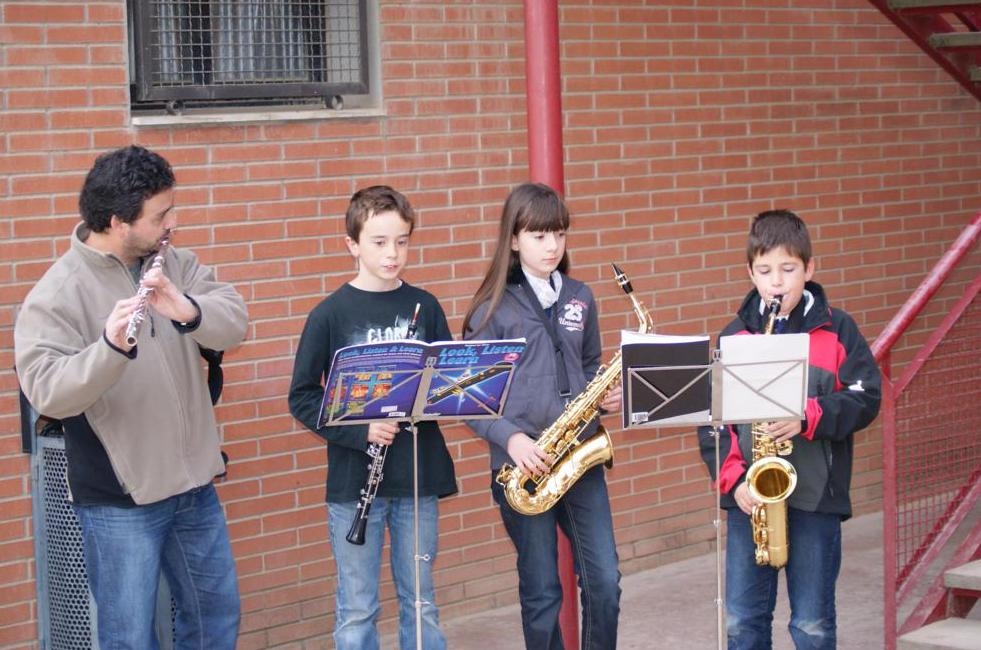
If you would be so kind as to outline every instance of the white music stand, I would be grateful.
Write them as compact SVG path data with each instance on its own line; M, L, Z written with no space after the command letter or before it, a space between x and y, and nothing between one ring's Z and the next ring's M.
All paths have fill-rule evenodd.
M720 336L718 349L713 351L709 362L708 337L652 337L648 343L643 342L643 335L632 337L622 345L624 362L624 427L696 425L712 427L715 456L714 475L717 481L720 470L720 436L724 425L762 421L799 420L803 418L807 394L808 334L785 334L777 336ZM715 489L716 517L713 521L716 539L717 591L716 596L718 649L723 650L725 636L721 534L721 494ZM628 360L648 360L648 365L628 366Z
M413 441L413 510L416 650L422 649L422 606L419 562L433 559L427 554L422 556L419 549L418 422L501 418L515 367L525 349L525 339L496 341L437 342L430 344L412 340L350 346L336 352L326 384L319 422L320 427L387 421L407 422ZM371 395L357 388L371 385Z

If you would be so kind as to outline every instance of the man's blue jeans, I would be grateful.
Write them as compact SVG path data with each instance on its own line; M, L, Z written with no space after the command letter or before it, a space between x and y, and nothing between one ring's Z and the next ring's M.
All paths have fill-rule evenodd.
M538 650L561 650L563 646L559 621L562 598L557 559L557 525L561 528L570 541L582 599L581 648L592 650L612 650L616 648L620 595L618 559L613 532L611 511L603 467L597 466L586 472L551 509L542 514L527 516L514 511L507 502L502 487L492 479L492 493L499 506L505 527L516 549L523 631L526 648Z
M379 640L376 623L380 612L379 586L385 528L389 530L391 541L391 567L399 603L399 643L403 650L416 647L415 535L413 498L375 498L371 506L363 545L355 545L345 539L357 510L357 502L328 503L328 519L330 539L338 574L334 639L337 650L378 650ZM439 622L432 577L432 567L437 555L438 529L438 498L434 496L419 497L419 554L421 558L418 563L421 607L422 647L426 650L445 650L446 644Z
M240 604L235 567L223 512L214 487L207 485L153 504L131 507L87 505L73 507L80 522L89 585L97 608L97 629L100 648L104 650L130 649L139 650L155 649L159 646L154 633L154 619L159 578L162 571L167 580L176 605L175 648L190 650L235 649L240 617Z
M807 512L788 507L789 558L785 571L791 613L788 627L797 650L830 650L836 647L835 587L841 563L841 518L837 515ZM756 566L750 518L737 508L728 508L727 514L726 581L726 601L728 648L732 650L769 650L772 646L772 622L778 587L778 569Z

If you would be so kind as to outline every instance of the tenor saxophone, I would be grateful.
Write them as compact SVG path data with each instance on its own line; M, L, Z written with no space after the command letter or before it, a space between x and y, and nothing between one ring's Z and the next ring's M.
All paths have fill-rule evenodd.
M607 395L619 382L621 377L622 358L619 350L608 363L567 406L559 418L541 434L535 443L553 459L547 471L536 477L520 471L512 465L505 463L495 479L503 487L506 498L512 509L527 515L540 514L550 509L586 471L601 463L612 466L613 446L608 432L601 424L594 435L580 441L580 436L599 414L600 405ZM638 331L648 333L653 331L653 318L647 309L633 294L632 287L624 272L614 263L615 280L629 298L640 323Z
M777 443L764 431L765 422L754 422L751 427L753 464L747 469L746 482L749 492L759 503L754 506L751 514L752 532L755 545L755 559L758 566L783 567L788 562L789 550L786 500L796 487L797 473L792 464L780 456L792 453L792 441ZM766 322L763 333L767 335L771 334L781 305L781 296L776 296L769 302Z

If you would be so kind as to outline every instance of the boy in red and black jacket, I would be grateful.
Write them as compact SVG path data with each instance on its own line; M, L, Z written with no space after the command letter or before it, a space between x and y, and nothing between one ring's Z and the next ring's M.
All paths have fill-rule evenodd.
M853 454L853 434L870 424L878 414L881 396L881 376L871 351L853 319L841 310L830 306L821 286L811 280L814 270L810 238L803 220L787 209L762 212L752 222L747 249L748 272L754 287L740 306L736 317L719 336L762 334L768 303L780 295L780 309L774 329L775 333L807 333L809 337L808 393L804 420L766 423L763 430L777 443L792 441L793 452L785 457L796 469L797 485L786 501L789 554L786 571L791 610L790 633L797 648L836 648L835 586L841 563L841 522L851 516L850 488ZM699 428L701 454L721 494L721 506L727 510L726 595L728 649L771 648L772 618L777 592L778 568L757 565L750 513L758 502L749 492L745 474L753 459L751 424L727 425L719 436L721 467L715 477L715 439L711 427Z

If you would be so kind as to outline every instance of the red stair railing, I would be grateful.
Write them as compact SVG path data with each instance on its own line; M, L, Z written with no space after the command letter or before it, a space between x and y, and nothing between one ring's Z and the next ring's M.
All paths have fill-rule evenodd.
M981 0L868 0L874 5L926 53L976 98L981 100Z
M919 346L907 346L908 358L898 379L893 377L893 358L900 337L910 332L913 323L945 283L952 278L981 235L980 211L871 346L883 374L883 401L881 411L883 458L883 520L885 648L894 650L898 635L946 616L947 592L942 583L943 571L978 557L981 552L981 523L970 520L981 497L981 413L977 406L981 383L981 306L975 299L981 287L981 271L972 279L960 281L964 290L958 298L945 298L943 317Z

